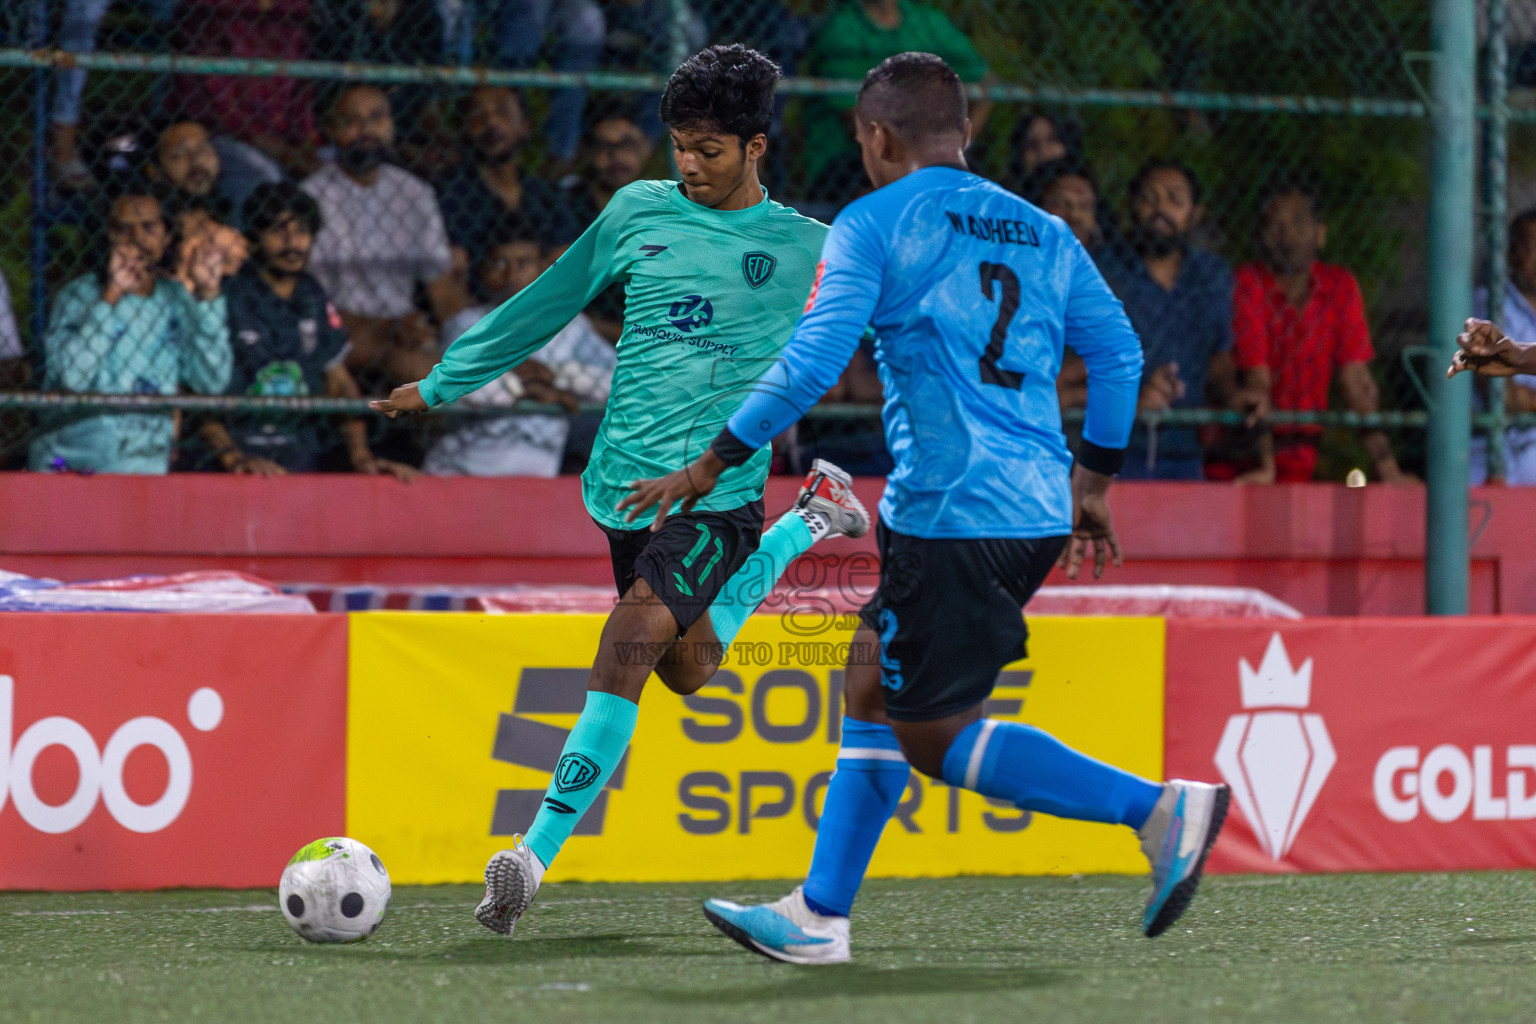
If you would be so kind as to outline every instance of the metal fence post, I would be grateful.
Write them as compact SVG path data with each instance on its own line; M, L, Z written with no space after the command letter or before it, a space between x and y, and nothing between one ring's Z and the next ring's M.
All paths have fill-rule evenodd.
M42 338L46 328L48 299L46 275L49 256L47 237L48 165L47 155L49 72L39 67L33 74L35 94L33 117L33 168L31 224L31 322L34 352L41 351ZM33 9L33 23L30 36L39 51L48 45L50 31L48 0L36 0Z
M1484 152L1484 198L1486 218L1488 318L1502 324L1507 278L1507 173L1509 108L1507 102L1508 23L1507 0L1488 0L1488 27L1486 84L1488 111ZM1489 378L1487 395L1492 422L1488 438L1488 466L1490 476L1502 476L1507 468L1504 463L1505 436L1508 428L1505 406L1505 381L1501 378Z
M1474 251L1476 51L1476 5L1463 0L1434 0L1432 30L1434 57L1431 118L1433 145L1428 233L1429 269L1429 346L1437 355L1437 369L1449 364L1461 325L1471 307ZM1471 404L1470 381L1463 377L1449 382L1441 372L1432 374L1428 452L1426 542L1426 604L1429 614L1465 614L1468 606L1468 458Z

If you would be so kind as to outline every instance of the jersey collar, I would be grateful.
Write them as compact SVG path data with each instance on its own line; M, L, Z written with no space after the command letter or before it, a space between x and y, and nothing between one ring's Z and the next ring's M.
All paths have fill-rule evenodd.
M722 217L732 224L744 224L752 222L768 213L770 205L769 195L766 188L762 188L763 198L762 202L739 210L721 211L705 207L688 199L683 193L681 183L677 183L668 190L669 199L674 206L684 213L692 217L718 224Z

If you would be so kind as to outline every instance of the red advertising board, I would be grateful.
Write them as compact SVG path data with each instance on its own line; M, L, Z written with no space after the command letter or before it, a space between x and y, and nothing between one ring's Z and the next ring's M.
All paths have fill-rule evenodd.
M1169 777L1227 781L1233 788L1233 813L1209 863L1213 871L1357 871L1509 868L1536 865L1536 645L1529 619L1336 619L1277 624L1171 620L1167 626L1166 771Z
M284 863L301 844L344 828L347 626L344 616L88 614L11 614L0 617L0 889L80 890L199 886L243 887L275 885Z

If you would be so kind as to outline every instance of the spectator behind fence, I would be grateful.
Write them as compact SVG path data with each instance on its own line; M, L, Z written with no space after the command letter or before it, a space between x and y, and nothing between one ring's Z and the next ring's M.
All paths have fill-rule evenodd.
M675 35L680 35L681 51L692 54L705 46L706 29L704 21L687 0L605 0L606 29L603 62L605 68L666 77L673 69L672 53ZM641 129L652 139L660 139L664 130L658 112L661 95L656 92L636 96L636 112Z
M614 113L603 116L594 122L584 138L582 173L572 173L561 180L559 187L561 199L573 232L579 233L591 225L619 189L641 179L647 162L654 152L654 146L635 121L626 115ZM616 343L622 332L625 302L624 285L615 282L596 297L585 311L599 333Z
M246 144L228 138L217 143L203 126L194 121L176 121L159 134L143 173L152 181L168 185L183 199L205 203L210 213L220 222L237 223L236 212L254 187L263 182L281 180L282 172L274 163ZM228 170L221 149L234 157Z
M47 138L51 179L63 191L75 191L94 187L96 182L85 162L78 155L78 133L82 98L87 76L83 69L71 67L53 74ZM65 0L55 44L62 50L77 54L89 54L94 52L101 23L113 0ZM162 46L167 40L179 0L136 0L150 17ZM46 15L48 6L40 6L40 10Z
M205 129L194 122L177 122L161 133L144 168L144 176L165 195L165 211L180 241L172 261L172 275L191 291L194 287L190 274L190 254L206 244L214 246L222 256L221 277L232 276L239 268L247 254L245 239L240 232L229 226L232 203L216 189L220 176L220 159Z
M452 420L448 432L432 445L423 468L432 475L508 476L513 475L552 477L559 473L569 431L568 418L556 415L522 415ZM581 314L540 349L537 360L530 359L459 401L478 406L511 406L523 397L539 402L563 405L570 414L578 412L582 401L605 402L617 357L613 345L596 332L586 314ZM548 248L532 225L513 214L496 225L476 271L490 303L465 309L445 325L441 336L444 349L489 312L533 282L545 267Z
M482 10L487 10L495 40L495 62L498 67L518 70L532 68L546 49L546 36L553 37L546 54L554 71L579 72L595 71L602 57L607 28L603 9L593 0L482 0ZM551 159L564 164L572 160L580 134L586 99L585 88L567 88L553 91L544 130ZM462 42L457 44L460 53L467 59L473 32L467 19L460 19ZM652 43L661 46L659 38Z
M176 249L170 263L170 274L190 291L196 290L192 272L194 259L208 247L218 254L218 271L221 278L231 277L238 271L248 255L246 239L239 231L217 219L207 201L172 194L164 200L165 211L178 239Z
M339 313L328 301L322 287L305 269L322 217L312 196L290 183L260 185L247 200L243 213L253 257L225 287L233 361L229 394L278 397L318 396L360 398L361 391L344 364L348 346ZM316 470L323 445L314 415L250 413L206 422L200 432L214 459L224 470L268 477ZM351 467L361 474L387 473L408 481L417 475L415 468L375 457L370 450L365 422L357 417L344 420L341 429Z
M640 179L645 166L654 151L654 146L635 121L621 114L610 114L596 120L586 134L583 145L583 167L581 172L567 175L559 183L560 201L575 231L585 230L597 217L619 189Z
M313 57L323 60L416 67L443 64L444 21L434 0L310 0L314 15L311 48ZM397 121L410 129L431 97L434 87L421 82L391 86L388 92Z
M531 133L520 97L510 88L482 86L471 92L464 109L463 141L470 158L437 185L437 195L456 264L466 272L479 264L486 242L499 218L517 212L544 243L566 243L574 238L569 216L555 188L519 165L518 154Z
M809 40L807 18L801 16L780 0L695 0L694 5L705 27L704 41L710 44L742 44L763 54L779 66L783 77L798 77ZM779 92L774 99L774 117L768 133L768 151L759 162L759 179L771 193L785 193L789 171L787 137L784 116L788 95Z
M1076 160L1062 157L1039 164L1023 179L1020 194L1047 212L1061 218L1096 262L1101 257L1104 239L1098 212L1100 200L1096 182L1090 169ZM1081 357L1067 346L1057 382L1058 396L1062 409L1085 408L1087 399L1087 369ZM1064 427L1070 444L1075 444L1081 432L1080 424L1068 424ZM1048 125L1052 123L1041 114L1033 119Z
M1496 320L1508 336L1522 342L1536 341L1536 207L1519 213L1510 223L1507 238L1508 275L1501 315ZM1536 427L1509 428L1504 436L1505 483L1522 486L1536 485ZM1512 414L1536 412L1536 377L1522 374L1507 378L1505 385L1505 408ZM1488 288L1480 286L1474 296L1474 316L1490 320ZM1486 450L1483 446L1480 459L1474 453L1474 462L1481 464L1474 471L1474 483L1487 476Z
M1154 416L1175 409L1225 405L1235 398L1232 346L1232 278L1229 268L1217 255L1193 246L1189 237L1203 215L1201 184L1192 169L1175 161L1157 159L1144 164L1130 183L1131 253L1109 253L1101 267L1142 341L1146 364L1137 412ZM1128 479L1203 480L1203 450L1196 428L1188 426L1148 427L1138 423L1132 434L1121 475Z
M944 59L966 83L974 83L988 77L988 67L965 34L937 8L907 0L847 0L812 39L805 58L806 73L814 77L862 81L867 71L889 56L908 51L932 52ZM816 198L843 202L864 182L864 172L853 139L852 115L856 96L850 95L808 97L804 106L804 156L802 180L808 181ZM969 105L973 137L979 136L987 121L992 101L984 100Z
M181 76L178 83L178 108L185 117L208 126L224 159L226 175L239 157L242 175L248 175L244 193L262 181L269 181L277 168L298 174L312 166L315 139L314 88L309 80L284 76ZM179 20L188 53L253 59L302 60L311 57L311 0L199 0L185 5ZM273 163L267 163L248 151L252 147ZM235 140L250 146L234 146Z
M1243 375L1245 388L1261 398L1254 411L1260 418L1268 408L1286 411L1321 411L1327 409L1330 384L1336 373L1345 405L1356 413L1373 413L1379 409L1379 390L1368 365L1374 354L1359 285L1347 269L1317 261L1328 235L1315 189L1303 182L1283 182L1270 187L1262 201L1258 242L1260 261L1239 267L1235 277L1233 330L1237 364ZM1279 426L1262 442L1260 466L1237 475L1241 482L1308 482L1314 477L1322 428L1318 426ZM1411 479L1399 467L1385 432L1369 429L1360 436L1380 481L1396 484Z
M221 394L229 383L231 364L225 301L220 289L220 254L209 244L191 256L192 293L167 275L167 254L174 249L174 233L158 196L139 186L126 191L110 204L107 247L99 260L99 270L70 281L56 297L43 340L44 390L92 394L175 395L182 386L203 394ZM171 412L71 414L44 422L30 449L29 466L32 470L148 474L167 473L175 440L176 416Z
M0 273L0 391L24 388L30 379L30 365L14 313L10 290L4 275Z
M1062 218L1080 243L1096 258L1104 242L1104 233L1100 222L1099 209L1100 198L1096 181L1092 172L1084 163L1068 158L1062 158L1038 165L1024 180L1020 195L1049 213Z
M234 202L219 189L221 166L219 156L206 129L195 121L179 121L170 125L158 136L143 173L149 180L164 185L180 198L197 200L207 204L207 209L221 220L228 220Z
M336 163L325 165L301 184L317 200L323 221L310 255L310 269L342 315L352 347L347 366L356 373L383 374L384 383L420 379L436 361L436 333L417 311L414 302L416 285L424 284L438 320L445 320L465 306L461 283L452 276L452 255L435 194L426 182L387 162L394 144L394 127L387 98L379 89L364 84L340 93L327 121L327 132L336 150Z
M1039 111L1026 111L1016 121L1010 137L1006 177L1011 189L1027 197L1031 177L1045 165L1065 161L1070 164L1080 164L1084 158L1082 126L1075 120Z

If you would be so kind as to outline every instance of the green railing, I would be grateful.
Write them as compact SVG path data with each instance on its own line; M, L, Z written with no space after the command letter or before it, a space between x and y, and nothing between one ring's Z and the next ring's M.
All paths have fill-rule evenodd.
M1481 130L1481 273L1496 317L1505 291L1510 135L1536 127L1536 105L1509 100L1510 66L1528 63L1532 47L1511 56L1511 43L1536 37L1504 0L1479 0L1484 36L1469 43L1473 0L1334 0L1325 6L1254 0L937 0L944 13L975 42L994 74L968 88L996 108L973 156L979 170L1008 179L1017 155L1011 130L1030 111L1046 111L1082 130L1084 154L1099 173L1102 210L1116 206L1136 166L1149 155L1181 156L1208 180L1202 241L1234 263L1251 256L1256 203L1265 179L1276 173L1315 170L1328 190L1329 258L1356 271L1371 311L1384 409L1377 413L1274 413L1270 424L1333 427L1328 444L1350 445L1350 429L1392 430L1415 469L1452 458L1430 474L1438 535L1464 533L1455 513L1465 475L1464 435L1469 427L1488 434L1490 468L1499 471L1505 431L1536 425L1536 417L1505 415L1501 382L1494 381L1477 416L1458 411L1469 383L1426 384L1401 356L1428 349L1430 377L1437 377L1448 349L1469 279L1463 242L1428 246L1426 271L1412 270L1428 234L1444 240L1449 221L1475 208L1471 182L1429 170L1432 142L1454 136L1463 155L1474 130ZM691 16L708 16L709 37L747 40L776 23L763 5L817 22L834 0L658 0L670 13L650 43L656 57L647 67L571 72L539 68L516 70L430 59L408 64L345 60L238 58L194 52L135 51L131 4L112 9L121 22L94 53L69 53L54 46L61 0L24 0L0 11L0 117L0 225L0 258L35 348L51 294L85 267L92 251L89 226L56 204L45 177L48 95L65 70L89 72L86 106L96 113L163 113L177 101L164 85L187 76L288 80L314 84L367 82L429 94L453 119L450 100L481 84L523 89L539 111L551 92L574 87L627 97L654 94L686 48ZM61 395L24 391L0 394L0 432L24 430L32 414L118 410L361 415L366 400L189 396ZM801 141L814 102L853 94L858 81L817 77L815 60L805 54L781 89L788 102L775 195L829 217L840 202L811 196L826 189ZM1179 410L1142 418L1148 425L1241 425L1243 415L1217 409ZM872 407L827 405L811 415L828 424L872 419ZM448 410L452 417L558 411L526 403L497 409ZM1476 96L1466 94L1471 46L1481 51L1483 82ZM1442 545L1452 564L1435 571L1464 577L1465 558L1452 538ZM453 141L428 134L419 144L428 163ZM859 172L845 161L834 184L850 195ZM25 435L0 436L0 450L14 451ZM1456 423L1430 430L1447 412ZM659 157L650 173L667 171Z

